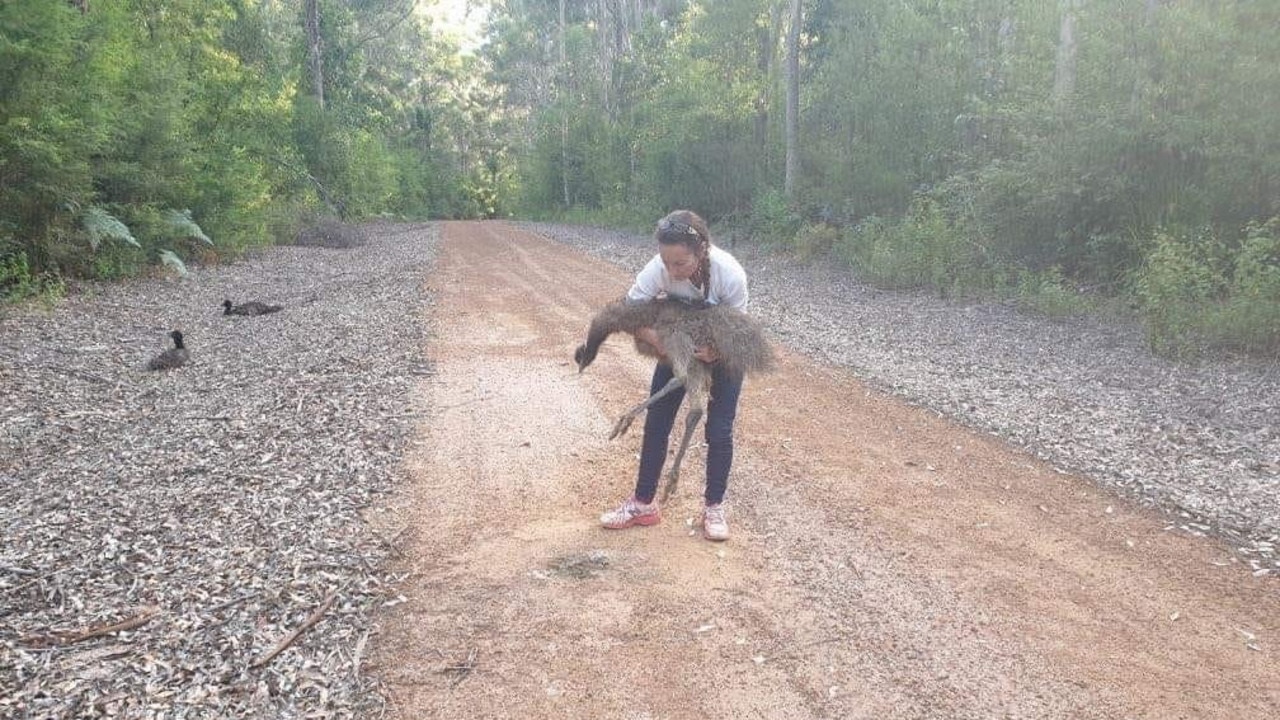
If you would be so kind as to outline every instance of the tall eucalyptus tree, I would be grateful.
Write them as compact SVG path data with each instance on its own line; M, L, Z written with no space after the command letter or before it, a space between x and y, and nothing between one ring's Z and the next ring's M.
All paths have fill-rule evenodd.
M799 170L800 77L800 40L802 24L802 0L789 0L786 52L785 134L785 155L784 194L790 200L795 200L795 187Z
M1078 52L1077 27L1077 12L1083 0L1059 0L1061 10L1060 27L1054 78L1053 98L1060 105L1065 104L1074 93L1076 82L1076 69Z

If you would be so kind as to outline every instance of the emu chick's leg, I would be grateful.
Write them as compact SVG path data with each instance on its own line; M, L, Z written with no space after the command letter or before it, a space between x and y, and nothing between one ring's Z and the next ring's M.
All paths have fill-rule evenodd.
M673 377L664 387L641 403L634 407L618 419L609 438L611 440L624 435L635 418L655 403L685 383L680 377Z
M700 384L699 389L690 393L689 410L687 414L684 433L661 492L660 503L665 503L677 485L680 467L693 435L705 411L707 400L705 385Z

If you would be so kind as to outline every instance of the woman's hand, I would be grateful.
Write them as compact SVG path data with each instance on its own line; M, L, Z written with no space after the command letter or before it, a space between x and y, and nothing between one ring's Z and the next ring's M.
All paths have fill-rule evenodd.
M710 346L704 346L696 349L694 353L694 357L701 361L709 364L718 361L719 357L718 353L714 347Z

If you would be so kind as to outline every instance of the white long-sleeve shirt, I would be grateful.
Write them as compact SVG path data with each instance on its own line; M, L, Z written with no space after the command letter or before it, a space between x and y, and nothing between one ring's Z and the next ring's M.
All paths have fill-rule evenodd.
M712 244L709 249L711 284L707 299L712 304L722 304L739 309L745 308L748 302L748 294L746 273L737 260L729 253ZM673 281L659 255L655 255L636 276L634 284L626 295L629 302L640 302L655 299L662 293L687 299L702 299L703 291L689 280Z

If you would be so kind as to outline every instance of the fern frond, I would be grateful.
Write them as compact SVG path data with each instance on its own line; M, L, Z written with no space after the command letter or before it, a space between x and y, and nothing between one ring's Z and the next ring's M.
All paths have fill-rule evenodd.
M179 256L172 251L167 249L160 251L159 255L163 264L174 269L181 277L187 277L189 273L184 263Z
M166 212L165 218L177 237L192 238L198 239L209 245L213 245L212 241L191 217L190 209L180 211L171 209Z
M135 247L141 247L140 243L133 237L129 229L125 224L103 209L97 206L86 209L82 221L83 226L87 234L92 248L96 251L104 239L111 239L125 242Z

